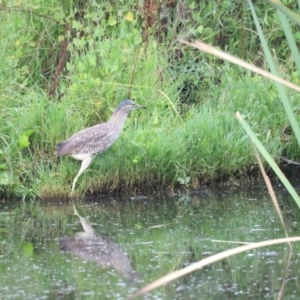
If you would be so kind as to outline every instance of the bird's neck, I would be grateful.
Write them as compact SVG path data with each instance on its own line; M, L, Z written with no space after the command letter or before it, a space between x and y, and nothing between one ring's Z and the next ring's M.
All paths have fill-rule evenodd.
M111 123L117 128L121 131L123 129L125 121L126 121L128 114L129 113L125 114L127 113L114 112L109 121Z

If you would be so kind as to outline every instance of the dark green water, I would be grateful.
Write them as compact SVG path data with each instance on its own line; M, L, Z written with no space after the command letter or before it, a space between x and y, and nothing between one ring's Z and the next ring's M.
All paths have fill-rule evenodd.
M174 270L181 268L210 255L240 245L232 242L256 242L285 236L283 230L267 192L264 188L246 189L239 187L226 190L211 191L171 197L154 194L144 197L86 199L76 202L76 207L79 213L93 228L98 235L109 237L109 251L97 259L116 259L115 267L119 268L119 272L113 267L103 268L98 261L88 261L91 257L61 251L59 242L62 237L73 238L76 233L83 230L79 217L74 215L73 207L67 200L55 203L1 203L0 210L0 299L124 299L148 283ZM199 270L141 297L143 299L276 299L281 288L283 292L281 299L300 299L300 270L299 243L293 243L294 250L289 263L288 258L290 253L288 245L277 245L240 254ZM287 194L279 189L277 193L289 235L294 236L299 235L299 210ZM132 280L122 269L127 262L119 258L124 256L126 251L132 272L137 272L139 280Z

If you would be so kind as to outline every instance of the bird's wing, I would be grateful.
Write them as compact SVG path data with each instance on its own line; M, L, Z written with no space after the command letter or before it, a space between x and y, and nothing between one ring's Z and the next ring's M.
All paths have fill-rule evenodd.
M59 156L70 154L89 153L94 154L99 153L104 151L112 144L112 140L110 132L109 127L106 123L102 123L88 128L76 133L68 139L58 144L56 148L55 154Z

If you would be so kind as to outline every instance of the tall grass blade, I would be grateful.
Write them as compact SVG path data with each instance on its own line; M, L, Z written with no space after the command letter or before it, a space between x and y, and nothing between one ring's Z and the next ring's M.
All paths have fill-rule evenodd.
M259 140L251 129L249 125L242 117L238 111L236 115L240 123L250 138L253 143L276 174L288 191L295 201L299 207L300 209L300 199L297 193L288 180L282 172L274 160L270 155L266 149Z
M289 46L289 47L291 50L294 61L297 67L298 72L300 75L300 56L299 51L294 38L291 28L287 19L286 15L281 12L278 9L278 14L280 18L282 25L282 27L285 33Z
M282 277L282 283L278 292L276 300L281 300L284 294L284 289L286 285L287 283L288 285L288 280L287 280L289 276L289 270L291 258L293 254L294 253L290 252L286 263L285 264L285 268L284 275Z
M300 87L282 78L262 69L251 64L246 62L243 60L214 47L207 44L203 42L197 41L193 43L191 43L187 41L182 39L178 39L178 41L182 43L198 49L215 56L221 59L223 59L240 66L265 77L271 79L295 90L300 92Z
M179 112L178 111L173 103L166 93L161 90L158 90L168 101L172 107L178 117L181 121L183 123L184 123L181 117L180 116Z
M163 285L183 276L199 269L203 268L203 267L234 255L247 251L263 247L284 243L289 242L293 242L300 241L300 237L290 237L286 238L276 239L254 243L249 245L245 245L221 252L210 256L186 267L168 274L155 281L154 281L138 291L134 294L127 298L128 300L132 300Z
M269 4L275 8L280 11L295 22L300 25L300 16L296 13L291 10L287 7L283 5L280 1L276 0L266 0ZM300 1L298 0L298 6L300 6Z
M289 120L299 145L300 145L300 129L297 121L293 112L293 110L288 97L285 89L282 85L275 81L275 84L277 88L282 103L284 107ZM278 76L278 72L267 43L260 25L253 5L251 1L252 0L248 0L248 1L252 14L260 39L266 58L272 73L277 76Z
M257 150L254 144L252 142L252 146L258 162L260 169L264 179L269 192L271 198L278 215L283 227L286 237L288 237L288 234L286 228L281 212L275 193L269 178L266 173L259 155ZM290 242L288 242L289 244L290 249L292 252L292 247Z

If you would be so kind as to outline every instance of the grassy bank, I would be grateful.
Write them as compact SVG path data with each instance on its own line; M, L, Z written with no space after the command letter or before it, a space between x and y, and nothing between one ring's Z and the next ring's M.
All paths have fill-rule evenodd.
M78 194L92 194L101 192L183 187L196 188L205 183L219 181L241 180L257 171L256 163L247 137L235 118L234 113L238 110L244 115L267 149L277 161L285 154L291 159L297 159L297 144L286 128L287 120L279 101L277 93L270 81L244 71L177 43L176 38L181 35L188 39L206 39L213 44L222 33L223 48L228 48L231 53L240 54L263 66L254 32L245 39L250 30L240 33L238 17L225 32L215 27L220 16L231 24L224 12L228 7L218 6L215 21L210 7L202 8L192 7L192 1L185 4L179 1L176 7L161 7L160 20L156 15L156 26L143 22L142 13L131 3L117 7L104 6L105 0L95 6L81 8L84 14L78 17L73 7L67 8L55 3L52 8L41 0L36 8L24 6L23 11L14 11L17 7L3 7L2 16L1 48L0 59L1 66L0 91L0 193L2 197L64 196L69 194L71 183L81 164L68 157L58 158L54 155L55 145L83 128L108 120L113 110L122 99L134 98L137 103L145 105L147 110L132 113L120 138L108 151L95 159L87 172L79 178L77 188ZM288 63L288 53L282 52L278 64L284 66L281 71L291 75L293 66ZM184 7L190 18L172 18L179 7ZM245 17L243 25L251 29L246 10L237 5L231 9L232 13L240 8ZM251 45L249 52L242 49L239 41ZM294 106L298 105L296 94L290 93ZM272 36L271 43L278 44L278 36ZM183 20L193 20L193 24L183 23ZM24 12L29 9L37 14ZM67 51L63 52L65 42ZM51 19L42 16L49 16L51 11ZM170 22L163 26L165 20Z

